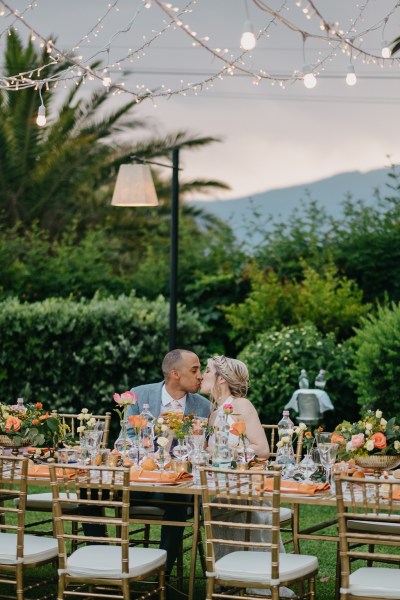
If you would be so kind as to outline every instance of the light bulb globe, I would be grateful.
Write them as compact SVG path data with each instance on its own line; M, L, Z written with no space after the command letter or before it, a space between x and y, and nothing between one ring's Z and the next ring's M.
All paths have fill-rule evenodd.
M251 50L255 48L256 44L256 38L254 33L254 29L252 24L250 21L246 21L244 25L244 29L241 37L240 42L241 47L245 50Z
M46 120L46 113L45 106L42 104L41 104L38 110L38 115L36 120L36 124L41 127L45 126L47 121Z
M381 54L383 58L390 58L391 56L391 50L389 44L386 40L382 40L381 45Z
M104 87L108 87L107 88L111 86L112 81L110 77L107 76L103 78L102 82Z
M346 84L350 86L354 86L357 82L357 78L355 72L354 66L353 65L349 65L348 68L348 70L346 78Z
M304 85L307 89L311 89L315 87L317 84L317 79L312 71L311 67L309 65L305 65L303 68L303 79Z

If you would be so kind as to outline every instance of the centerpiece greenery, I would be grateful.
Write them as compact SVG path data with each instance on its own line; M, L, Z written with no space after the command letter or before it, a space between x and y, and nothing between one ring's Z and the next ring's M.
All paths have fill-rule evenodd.
M45 411L41 402L26 404L23 411L4 404L0 404L0 433L2 446L14 446L31 445L37 447L41 447L45 446L53 448L57 447L60 441L64 439L66 435L62 424L58 416Z

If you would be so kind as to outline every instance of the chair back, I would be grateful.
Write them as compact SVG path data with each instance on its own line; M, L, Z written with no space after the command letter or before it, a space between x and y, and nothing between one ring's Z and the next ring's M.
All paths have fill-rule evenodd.
M16 559L22 559L24 555L24 534L27 488L27 477L28 459L24 457L6 456L3 454L0 459L0 533L17 534L16 555ZM18 505L5 501L18 498Z
M277 451L277 447L276 445L279 440L278 431L278 425L273 424L273 425L266 424L262 426L266 434L270 450L270 458L276 458ZM302 460L303 442L304 431L298 433L295 453L296 465Z
M303 393L299 392L297 396L298 408L299 412L297 418L296 416L298 422L303 422L306 424L317 424L320 419L321 419L321 415L318 398L317 398L316 394L310 393Z
M77 414L62 413L58 413L57 410L53 410L52 414L57 415L61 422L63 427L67 426L71 434L74 437L78 436L77 428L79 427L81 423L79 419ZM103 415L90 415L96 419L96 420L104 422L104 430L102 438L101 447L106 448L108 444L109 435L110 431L111 413L107 412Z
M392 563L397 562L400 566L400 555L390 551L390 547L400 547L400 497L396 480L366 479L339 476L335 476L337 511L339 529L341 572L341 586L344 590L349 588L350 565L352 559L388 561ZM379 551L375 548L379 544ZM372 545L376 546L373 550Z
M102 544L120 545L122 549L121 554L122 558L121 573L128 573L129 569L128 551L129 547L129 520L130 496L129 467L114 467L73 466L65 464L51 464L50 469L50 478L53 502L53 514L55 535L58 541L59 559L59 569L66 569L69 540L77 544L94 542ZM107 537L97 537L89 535L80 528L72 525L89 523L94 524L104 524L107 528ZM91 510L94 506L102 508L105 514L106 509L111 509L112 516L90 516ZM80 511L72 510L78 502Z
M279 576L279 543L280 515L279 511L280 499L280 471L235 471L224 469L217 469L209 467L200 470L206 541L206 557L207 571L211 573L215 571L215 544L222 545L228 548L229 552L236 550L263 550L272 554L272 567L271 578L277 580ZM258 531L263 530L269 531L270 535L262 536L263 541L255 542L251 540L251 534L254 530ZM245 516L238 523L227 518L236 510ZM252 522L252 515L257 512L267 513L266 517ZM268 479L268 491L264 491ZM238 529L241 533L238 541Z

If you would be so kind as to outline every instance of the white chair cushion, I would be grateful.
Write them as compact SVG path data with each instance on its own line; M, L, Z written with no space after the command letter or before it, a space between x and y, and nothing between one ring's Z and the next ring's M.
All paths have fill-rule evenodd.
M45 492L47 493L27 494L26 509L38 509L47 510L51 513L53 505L52 494L51 492ZM73 493L74 494L70 494L70 499L77 499L77 495ZM19 498L14 499L14 503L17 507L19 504ZM60 498L66 497L66 493L60 493ZM70 508L77 508L79 505L70 505Z
M289 508L281 507L280 510L280 523L291 520L292 514L292 510Z
M31 535L24 535L24 551L23 564L29 564L49 560L58 556L58 543L54 538L42 537ZM16 556L17 535L10 533L0 533L0 564L17 564Z
M226 580L263 583L268 584L271 578L271 552L236 551L228 554L215 562L215 570L217 578ZM279 553L279 577L281 581L289 581L309 574L318 569L318 559L312 556Z
M350 575L349 582L349 591L351 594L365 598L375 598L400 599L400 570L384 567L364 567L355 571Z
M371 521L358 521L348 520L348 529L352 531L368 532L375 533L391 534L400 535L400 523L396 523Z
M68 557L66 573L76 577L91 578L96 577L108 579L109 578L118 578L122 576L121 568L122 563L120 546L100 545L90 545L79 548ZM164 565L166 561L166 551L158 549L131 547L129 549L129 576L132 577L142 576Z

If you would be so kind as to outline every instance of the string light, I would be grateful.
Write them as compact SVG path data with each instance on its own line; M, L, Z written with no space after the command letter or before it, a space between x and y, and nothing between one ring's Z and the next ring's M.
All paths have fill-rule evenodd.
M256 45L256 38L254 32L254 28L251 22L247 20L244 25L244 29L240 41L241 48L245 50L253 50Z
M317 84L317 79L310 66L311 65L304 65L303 68L303 76L304 86L308 89L313 89Z
M383 58L390 58L391 56L391 50L389 44L386 40L383 40L381 46L381 54Z
M39 127L41 127L45 126L47 121L46 118L46 110L44 105L41 90L41 86L39 89L39 96L41 101L41 105L39 107L36 122Z
M357 78L355 72L354 65L350 64L349 63L347 70L346 82L348 86L354 86L357 82Z

